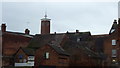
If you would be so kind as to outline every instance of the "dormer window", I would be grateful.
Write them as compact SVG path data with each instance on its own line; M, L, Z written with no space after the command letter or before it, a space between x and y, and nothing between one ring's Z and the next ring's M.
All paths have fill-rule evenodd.
M116 45L116 40L112 40L112 44L113 46Z
M111 29L111 32L109 33L113 33L115 30L116 29Z

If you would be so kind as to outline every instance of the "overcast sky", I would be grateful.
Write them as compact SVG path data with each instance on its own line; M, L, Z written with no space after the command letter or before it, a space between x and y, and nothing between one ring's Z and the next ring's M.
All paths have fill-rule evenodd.
M2 5L2 13L0 12L2 15L2 20L1 24L3 22L7 24L7 30L10 31L20 32L24 32L25 29L28 28L30 29L30 33L33 34L39 34L40 32L40 19L44 17L45 13L46 10L47 12L48 18L52 19L51 20L51 33L57 32L58 33L64 33L68 31L71 32L75 32L76 28L77 29L81 32L83 32L90 31L92 35L93 34L104 34L109 33L109 31L112 25L113 21L113 20L118 18L118 2L116 1L112 2L112 1L110 2L3 2Z

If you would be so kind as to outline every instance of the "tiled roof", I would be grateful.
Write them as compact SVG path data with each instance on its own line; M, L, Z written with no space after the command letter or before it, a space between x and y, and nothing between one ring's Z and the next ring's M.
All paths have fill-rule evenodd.
M30 44L27 46L31 48L38 49L40 47L46 44L49 44L49 43L54 43L54 44L56 43L57 46L60 43L64 35L61 34L62 35L48 34L48 35L39 35L37 34L35 35L35 37L31 40ZM57 43L56 43L57 42Z
M30 55L34 55L35 53L35 51L33 49L29 48L22 48L25 53L30 56Z
M29 35L24 33L16 32L7 31L2 33L3 34L7 34L5 33L9 34L18 35L26 37L33 38L34 35Z
M53 44L54 45L48 45L51 46L58 54L63 55L69 56L69 55L61 46L57 46Z
M34 50L30 48L26 48L20 47L14 55L16 55L20 49L22 49L24 53L28 55L29 56L31 56L35 54L35 51Z
M103 58L103 56L102 56L98 53L90 49L93 47L95 47L95 41L93 37L92 39L92 36L87 33L87 35L83 35L77 34L79 35L72 34L67 36L70 38L70 39L66 41L64 45L62 46L63 48L64 49L69 53L71 54L74 53L75 50L83 50L81 51L85 52L86 55L90 55L90 57L97 58ZM77 39L76 41L77 37L82 37L80 38L84 39L78 42L77 43ZM100 53L102 53L101 51ZM102 44L102 43L101 42L101 44Z
M49 44L58 54L65 55L70 55L64 51L65 50L61 48L60 45L61 42L63 38L64 34L62 34L54 35L56 34L52 35L54 34L48 35L37 35L39 34L35 35L35 37L33 38L28 46L28 48L32 48L36 50L37 49L42 47L47 44Z
M74 33L66 32L68 33L54 34L40 35L38 34L33 37L35 38L33 38L28 46L28 48L38 49L39 48L45 45L46 44L55 44L53 45L55 46L51 45L50 46L55 49L58 53L60 53L64 54L66 52L62 51L65 50L67 53L72 54L75 50L79 49L77 50L83 50L87 56L88 55L90 54L92 58L93 57L98 57L96 58L100 57L100 55L91 50L90 47L91 46L95 45L95 43L92 37L90 32L84 32ZM61 47L59 47L62 40L64 40L64 36L67 36L68 38L68 40L66 40L65 44L62 45L62 49ZM77 43L77 38L81 38L82 39L78 42Z

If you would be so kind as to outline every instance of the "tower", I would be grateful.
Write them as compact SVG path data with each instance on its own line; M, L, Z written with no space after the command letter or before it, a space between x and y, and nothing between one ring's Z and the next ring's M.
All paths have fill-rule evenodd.
M52 19L48 19L46 13L44 17L44 18L41 19L41 34L50 34L50 20Z

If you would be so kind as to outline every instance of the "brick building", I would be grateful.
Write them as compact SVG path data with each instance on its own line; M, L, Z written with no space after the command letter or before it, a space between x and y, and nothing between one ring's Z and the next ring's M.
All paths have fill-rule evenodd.
M117 22L115 19L111 28L108 36L107 35L104 41L104 49L103 49L106 56L107 56L107 60L106 58L105 63L107 63L106 66L115 65L119 65L120 63L120 54L119 56L120 50L120 46L119 48L120 44L120 38L119 40L120 36L119 37L120 34L120 19L119 19L117 24Z
M26 47L27 46L29 42L33 37L32 35L28 35L30 34L28 33L24 32L26 33L22 33L16 32L6 31L6 24L2 24L1 27L1 29L2 33L1 31L2 37L1 35L2 41L2 57L3 61L2 62L2 66L13 66L13 57L14 59L13 54L16 53L17 50L21 47ZM27 29L24 31L28 30L28 32L30 31Z
M91 33L89 32L79 32L79 30L77 30L74 32L68 32L68 31L65 33L56 33L56 32L52 34L50 32L50 19L47 18L47 16L46 14L44 19L43 17L41 20L41 34L31 35L30 36L30 31L29 29L25 29L25 33L21 33L17 32L6 31L6 24L2 24L1 27L0 39L2 40L2 66L34 66L35 68L44 67L50 67L55 68L59 66L71 67L72 66L87 66L91 67L96 66L104 66L119 65L119 58L120 60L119 51L120 53L119 45L120 41L119 43L120 24L120 20L119 18L118 24L116 20L113 22L113 26L111 27L110 32L109 34L97 35L91 35Z

